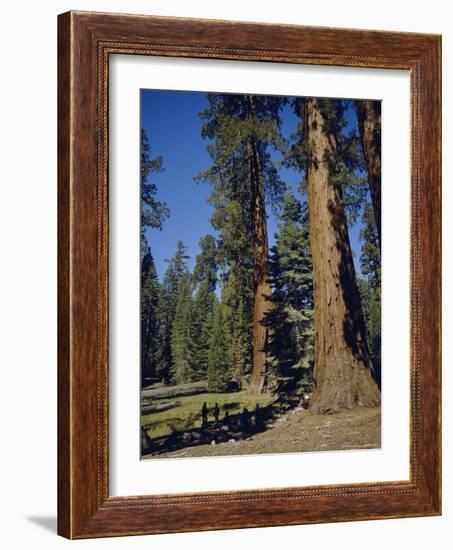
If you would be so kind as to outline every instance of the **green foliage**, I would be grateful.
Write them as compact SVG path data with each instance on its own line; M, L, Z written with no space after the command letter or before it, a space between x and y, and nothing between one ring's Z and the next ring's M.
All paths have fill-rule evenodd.
M266 322L270 328L270 355L269 362L277 391L282 399L289 399L311 387L314 355L313 300L313 287L311 253L307 212L291 193L285 196L275 245L271 251L271 281L273 288L272 300L273 306L266 318Z
M381 303L380 288L374 290L369 279L362 279L358 278L357 282L361 300L367 336L367 341L369 350L370 358L372 362L374 370L375 378L379 385L381 380Z
M151 159L151 147L146 132L143 128L141 131L141 152L140 175L141 203L141 232L142 256L146 251L146 242L145 233L146 227L161 229L165 220L168 218L170 212L166 204L156 199L157 189L155 182L149 181L149 177L152 172L159 172L163 170L161 156Z
M176 305L174 321L172 327L171 341L172 363L172 379L175 383L180 384L186 383L192 381L191 376L191 350L192 344L190 327L192 308L192 301L191 297L192 291L192 286L189 274L184 274L180 280L176 297Z
M376 379L380 385L381 371L381 258L379 242L376 225L374 217L372 205L368 203L364 206L363 219L363 225L360 236L362 240L362 247L360 260L362 272L368 279L360 281L359 288L361 296L367 333L367 339L370 355L374 368Z
M324 120L324 130L335 145L335 155L330 154L330 150L326 150L323 159L329 166L333 182L340 186L343 196L343 201L350 225L354 223L359 219L362 205L365 200L368 188L367 183L365 162L359 136L356 129L347 130L346 110L352 110L353 100L345 100L318 98L317 102ZM287 166L292 166L302 171L301 191L305 191L307 169L307 163L312 154L313 146L305 138L304 104L307 99L294 97L293 104L294 111L302 118L292 139L292 143L285 156L285 162Z
M252 365L252 325L253 321L252 316L253 304L252 293L249 285L249 281L240 281L234 270L222 289L222 303L224 307L225 326L227 330L229 355L231 362L231 377L241 388L245 376L251 371Z
M380 289L381 281L381 257L379 240L373 210L371 203L366 203L363 214L363 226L360 235L362 242L363 240L360 260L362 273L369 278L371 286L374 290Z
M188 275L186 247L181 241L177 241L177 249L175 255L168 261L168 267L165 274L162 286L162 296L160 301L158 314L159 320L159 353L157 363L157 373L160 379L169 383L173 369L172 340L173 324L175 317L178 297L179 287L181 280Z
M208 368L208 362L212 329L214 321L214 309L216 302L216 297L214 291L210 289L208 281L204 280L199 284L193 300L191 314L190 332L191 350L190 356L191 366L191 380L196 381L206 379Z
M231 362L229 354L229 340L226 328L224 306L219 302L214 309L214 320L212 333L210 341L210 346L208 358L208 387L209 391L218 392L226 391L231 377L231 370L230 368Z
M160 286L158 281L154 261L149 247L146 253L142 260L141 273L141 367L142 384L147 379L155 377L157 369L158 347L158 342L157 338L158 330L158 312L160 297Z
M265 199L276 211L285 186L279 175L279 166L271 156L277 151L283 154L286 144L280 133L280 110L286 100L280 97L225 94L208 94L209 107L200 115L203 121L202 136L209 141L207 148L212 160L211 167L196 177L194 181L211 183L212 189L209 201L215 209L211 221L213 228L219 232L216 259L223 283L222 296L225 336L232 378L241 384L243 377L250 372L252 364L252 333L254 249L254 219L252 213L253 189L251 161L251 149L255 150L259 158L259 177L262 184Z
M240 182L250 184L248 149L252 140L258 147L260 163L260 176L263 182L267 202L273 206L277 204L286 187L280 178L277 162L272 159L272 151L284 152L287 145L280 132L280 110L285 102L285 98L274 96L239 95L231 94L208 94L209 107L200 115L204 123L202 127L202 136L210 141L207 148L213 162L211 168L196 177L195 181L208 181L218 190L219 186L228 192Z
M216 240L214 236L208 234L200 239L199 245L200 249L200 253L196 257L196 262L193 275L195 284L199 283L206 282L207 288L212 291L215 290L217 282L217 251Z

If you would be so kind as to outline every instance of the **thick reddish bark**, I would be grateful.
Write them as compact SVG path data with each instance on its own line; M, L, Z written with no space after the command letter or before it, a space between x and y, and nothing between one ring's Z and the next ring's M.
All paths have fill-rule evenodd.
M310 405L311 411L315 413L333 413L359 405L376 406L380 404L380 393L372 375L373 368L368 353L362 309L356 282L355 273L340 185L333 181L327 159L335 157L336 147L335 136L325 134L323 116L317 100L310 97L304 104L305 135L309 149L309 157L307 165L307 184L314 282L315 328L315 365L314 374L315 386Z
M271 305L270 299L271 289L269 282L268 265L268 247L266 221L265 210L262 189L262 185L259 185L256 194L254 208L254 247L255 251L254 270L254 294L253 301L254 305L253 316L253 363L249 389L250 393L260 393L265 389L266 369L266 353L267 333L268 329L263 323Z
M266 382L266 360L267 328L263 323L271 305L270 299L271 289L269 281L268 258L268 248L267 225L263 181L261 173L258 143L255 139L251 137L248 148L249 171L251 187L251 204L252 226L254 245L254 270L253 277L254 281L253 340L253 355L252 370L249 387L249 393L260 393L265 390ZM247 109L250 116L254 115L253 97L247 96Z
M368 169L368 177L373 209L379 240L381 243L381 110L379 102L363 100L364 101L356 101L356 111L363 150Z

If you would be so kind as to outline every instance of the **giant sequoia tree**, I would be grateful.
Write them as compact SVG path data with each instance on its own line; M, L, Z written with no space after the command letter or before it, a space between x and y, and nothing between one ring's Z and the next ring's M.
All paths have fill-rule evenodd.
M369 356L362 310L355 274L340 181L337 143L344 121L341 101L309 98L297 103L304 124L305 162L314 278L315 330L315 366L314 375L315 385L310 407L314 413L333 413L356 405L377 406L380 402L380 392L373 378L373 367Z
M279 130L279 112L282 102L281 98L268 96L236 95L219 95L209 94L210 106L200 115L205 122L201 134L212 142L207 146L213 162L212 167L197 178L210 181L213 186L211 201L217 210L212 223L221 233L220 244L228 264L227 278L232 274L235 284L244 285L245 290L236 294L245 306L248 300L246 288L252 286L253 322L253 357L249 388L252 393L260 393L265 387L266 349L268 335L264 320L270 306L271 287L269 283L268 244L266 218L266 203L280 196L284 187L270 153L272 148L279 149L283 145ZM243 237L237 242L230 242L231 235L239 230ZM246 254L238 257L238 249L245 238ZM238 220L242 223L233 227ZM245 280L251 274L251 281Z
M379 101L361 100L355 101L358 124L363 148L363 151L367 166L369 185L379 242L381 242L381 105Z

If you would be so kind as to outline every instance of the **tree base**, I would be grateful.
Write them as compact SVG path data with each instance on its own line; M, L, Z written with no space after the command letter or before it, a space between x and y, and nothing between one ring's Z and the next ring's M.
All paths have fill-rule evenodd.
M345 409L351 409L359 406L372 408L380 406L381 402L381 395L378 387L370 373L361 368L350 385L340 385L336 384L331 380L325 380L321 388L315 388L312 398L310 402L309 409L312 414L335 414Z

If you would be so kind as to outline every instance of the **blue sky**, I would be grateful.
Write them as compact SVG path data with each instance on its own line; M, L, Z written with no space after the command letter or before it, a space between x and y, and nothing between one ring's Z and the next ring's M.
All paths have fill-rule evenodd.
M194 183L193 177L210 167L211 160L206 148L207 142L202 139L200 131L202 122L198 114L208 106L205 92L191 92L148 90L141 90L141 124L147 133L151 146L151 158L162 155L164 171L157 173L151 173L151 178L156 183L158 191L156 198L168 204L170 215L161 231L154 229L147 229L147 236L155 262L159 280L163 278L167 265L166 260L174 254L177 240L181 239L188 248L189 268L192 269L199 250L198 243L201 237L209 233L216 235L209 221L214 209L206 202L211 190L209 183ZM359 238L361 223L359 222L349 228L350 237L356 269L360 275L359 257L361 244ZM287 139L295 131L298 121L290 107L286 107L282 114L282 132ZM281 177L293 190L296 196L300 196L298 189L301 178L300 172L289 168L281 168ZM273 245L278 223L272 211L267 208L269 247ZM346 113L349 128L356 125L355 112L349 109Z

